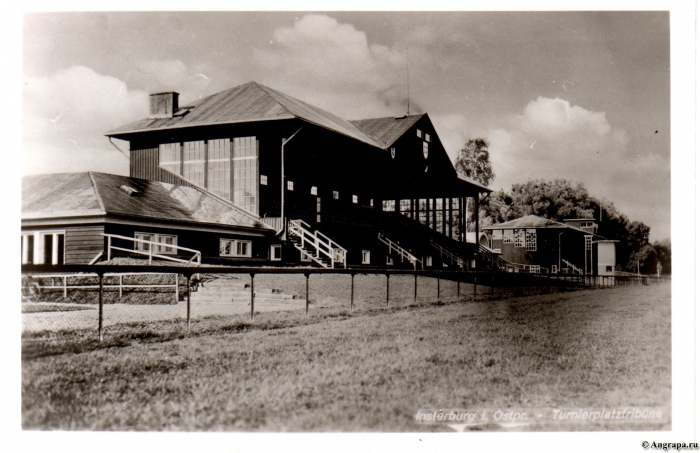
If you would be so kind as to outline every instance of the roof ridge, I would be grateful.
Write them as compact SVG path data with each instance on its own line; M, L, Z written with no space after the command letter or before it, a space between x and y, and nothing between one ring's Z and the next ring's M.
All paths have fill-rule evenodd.
M283 98L288 97L314 111L323 113L323 114L331 117L335 121L345 122L353 128L355 133L364 138L362 141L377 147L382 148L382 145L377 142L348 120L328 111L298 99L293 96L287 94L261 84L257 82L253 82L269 95L291 114L298 118L302 119L307 122L329 129L329 127L314 121L309 118L297 114L290 110L288 106L281 102L279 98ZM349 135L336 129L335 131L344 135L349 136ZM358 139L358 137L350 137L353 138Z
M352 120L346 120L352 123L360 121L378 120L381 119L390 119L399 120L412 117L421 117L427 114L427 112L423 112L425 113L418 114L406 115L402 117L388 116L377 117L369 118L364 118Z
M99 190L92 171L88 171L87 173L88 173L96 195L96 198L101 209L105 214L107 213L105 205L101 196L99 192Z

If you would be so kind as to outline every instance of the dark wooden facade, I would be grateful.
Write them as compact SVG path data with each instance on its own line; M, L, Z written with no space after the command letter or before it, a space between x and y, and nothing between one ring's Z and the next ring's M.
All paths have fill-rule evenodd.
M434 266L443 265L430 242L431 238L454 248L453 242L466 242L464 235L466 197L477 197L477 191L468 191L465 184L449 183L455 179L455 170L426 114L394 144L394 157L391 150L379 149L329 130L295 119L188 128L137 134L131 137L131 176L178 184L184 179L158 167L158 144L165 143L210 140L243 136L255 136L258 142L258 161L259 177L266 177L266 184L259 184L259 214L262 218L279 217L281 212L281 157L283 140L297 133L284 147L285 159L285 183L284 200L285 218L301 219L335 240L348 250L348 264L362 264L362 250L369 250L373 267L387 264L387 247L377 241L380 232L421 258L435 254ZM426 214L431 230L418 222L418 206L421 198L433 208ZM445 207L440 231L436 230L435 199L440 199ZM299 251L285 246L283 261L288 263L299 261ZM417 130L430 134L432 139L427 159L423 152L423 140L418 137ZM400 200L411 200L409 215L399 215ZM383 212L384 200L393 202L394 212ZM287 182L293 183L293 189L288 191ZM458 223L461 227L453 228L452 223Z

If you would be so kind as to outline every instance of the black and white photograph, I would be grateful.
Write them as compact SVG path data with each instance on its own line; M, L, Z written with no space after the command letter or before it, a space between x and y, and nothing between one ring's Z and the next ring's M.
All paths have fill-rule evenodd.
M615 450L630 451L698 449L695 426L695 142L695 62L676 71L677 64L696 55L691 35L676 39L678 29L695 31L693 2L569 10L472 9L468 5L394 10L303 8L241 10L229 5L206 10L163 4L149 10L73 8L23 10L19 15L21 92L14 194L21 211L21 239L7 269L15 273L21 257L21 317L14 317L18 380L10 386L19 410L13 421L30 447L66 443L71 451L125 449L114 436L103 446L97 433L121 433L133 451L163 449L155 436L136 443L134 433L189 433L181 440L165 438L178 451L200 450L213 433L224 435L209 447L215 451L303 449L317 441L343 449L434 451L444 445L462 449L530 438L546 450L591 437L595 449L606 449L603 433L615 437ZM367 433L401 433L395 443L382 436L375 445Z

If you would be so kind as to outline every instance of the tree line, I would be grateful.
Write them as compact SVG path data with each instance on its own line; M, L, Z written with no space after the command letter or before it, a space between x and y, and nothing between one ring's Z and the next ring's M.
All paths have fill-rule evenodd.
M607 238L620 241L616 246L617 256L617 270L637 273L638 267L642 274L655 274L657 270L666 275L671 274L671 244L669 239L650 243L649 238L650 228L642 222L630 219L616 208L612 202L591 196L581 183L574 183L565 179L545 180L542 179L513 184L510 190L498 190L480 199L479 222L482 227L500 223L530 215L534 215L561 222L565 219L580 218L595 218L598 225L598 234ZM489 185L496 175L491 165L488 147L488 141L482 138L468 140L460 152L455 165L457 171L465 176L485 185ZM473 209L469 229L474 232L475 222Z

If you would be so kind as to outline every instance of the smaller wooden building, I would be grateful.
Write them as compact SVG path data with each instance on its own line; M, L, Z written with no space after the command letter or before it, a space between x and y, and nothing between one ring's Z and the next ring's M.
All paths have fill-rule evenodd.
M22 183L22 264L87 264L117 256L146 257L150 255L187 260L193 259L196 255L210 263L264 263L274 260L281 244L274 237L275 231L228 201L180 180L180 185L94 172L24 176Z
M614 275L616 261L614 240L609 240L597 234L597 225L594 219L567 219L563 223L533 215L482 228L489 234L490 247L501 254L502 261L514 264L512 268L526 272L567 273L582 275Z

